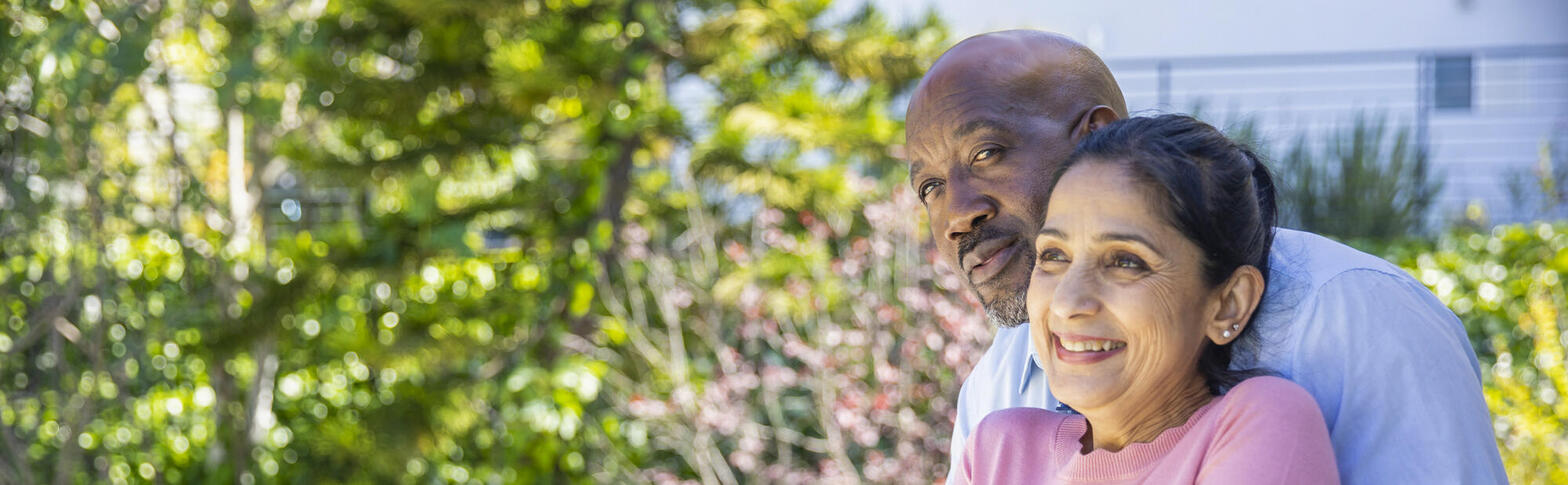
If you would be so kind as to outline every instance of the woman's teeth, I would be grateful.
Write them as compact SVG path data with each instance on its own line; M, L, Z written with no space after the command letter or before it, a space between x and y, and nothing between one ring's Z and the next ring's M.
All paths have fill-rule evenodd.
M1060 340L1062 347L1069 351L1078 352L1097 352L1113 350L1121 348L1127 345L1123 342L1106 340L1082 340L1072 341Z

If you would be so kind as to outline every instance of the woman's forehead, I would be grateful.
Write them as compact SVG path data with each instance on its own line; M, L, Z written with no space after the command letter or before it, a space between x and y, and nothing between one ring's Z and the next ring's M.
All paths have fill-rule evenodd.
M1089 159L1081 161L1068 169L1056 186L1049 201L1043 229L1050 228L1066 233L1088 230L1094 231L1139 232L1162 235L1179 234L1164 215L1170 210L1156 189L1136 175L1127 163L1114 160Z

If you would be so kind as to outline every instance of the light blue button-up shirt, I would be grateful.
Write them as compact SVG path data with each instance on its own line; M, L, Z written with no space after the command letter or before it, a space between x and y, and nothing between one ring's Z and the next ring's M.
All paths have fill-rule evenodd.
M1255 319L1258 365L1306 387L1320 406L1330 433L1342 482L1347 485L1396 484L1482 484L1507 483L1482 391L1479 364L1461 323L1431 292L1393 264L1314 234L1279 228L1271 250L1269 283ZM954 483L956 465L968 438L985 414L1012 406L1062 410L1050 392L1027 324L998 330L994 341L963 384L959 394L948 483Z

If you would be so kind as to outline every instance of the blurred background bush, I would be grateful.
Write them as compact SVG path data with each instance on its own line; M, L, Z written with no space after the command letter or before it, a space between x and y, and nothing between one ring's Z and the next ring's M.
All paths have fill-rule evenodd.
M5 483L471 483L935 481L945 474L954 396L992 334L959 278L938 263L895 147L902 143L902 100L927 65L954 40L933 13L913 22L890 22L874 9L812 1L285 1L53 2L6 3L0 54L0 478ZM1311 226L1395 259L1429 286L1464 319L1485 367L1486 390L1511 478L1522 483L1568 483L1560 274L1568 269L1568 225L1485 226L1478 217L1447 231L1363 233ZM1291 220L1310 225L1306 208L1330 201L1423 221L1424 160L1379 123L1356 121L1338 146L1357 155L1294 153L1278 159L1310 193ZM1345 168L1403 174L1384 179L1397 208L1326 178Z

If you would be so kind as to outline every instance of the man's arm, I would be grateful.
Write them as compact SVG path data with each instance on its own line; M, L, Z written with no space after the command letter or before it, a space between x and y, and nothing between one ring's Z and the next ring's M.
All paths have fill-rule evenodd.
M952 436L947 483L953 484L969 437L981 420L994 410L1021 406L1045 408L1049 399L1042 373L1032 367L1029 355L1029 330L1026 324L1016 327L998 329L994 340L963 382L958 396L954 430ZM1026 392L1020 393L1019 385L1027 374Z
M961 469L966 448L969 432L974 429L976 417L972 415L974 404L970 402L971 378L979 377L973 371L961 386L956 407L956 416L954 422L954 428L951 436L949 468L946 480L947 485L966 483L962 478ZM988 409L981 412L989 412Z
M1391 483L1468 484L1507 483L1482 392L1478 364L1460 321L1427 290L1406 275L1361 268L1343 273L1324 283L1300 310L1305 318L1297 321L1301 339L1293 364L1293 380L1308 390L1316 399L1327 422L1343 484L1352 485Z

